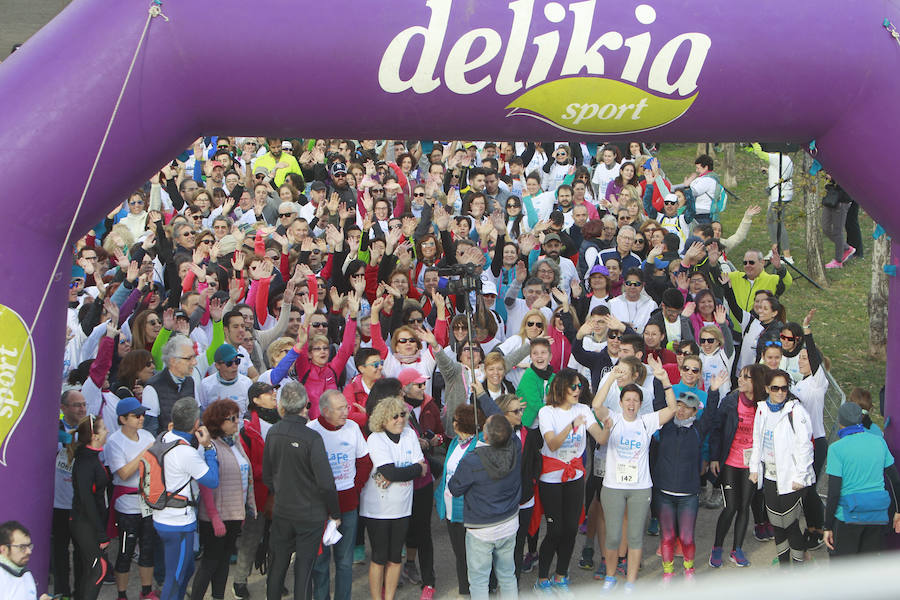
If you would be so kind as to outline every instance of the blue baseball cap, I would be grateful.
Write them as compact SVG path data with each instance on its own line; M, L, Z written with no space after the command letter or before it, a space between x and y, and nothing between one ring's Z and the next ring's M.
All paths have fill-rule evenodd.
M143 406L137 398L133 397L128 397L119 400L116 409L117 416L124 416L130 414L144 414L147 410L147 408Z
M231 361L240 356L237 350L234 346L224 343L216 349L214 356L214 362L221 363Z

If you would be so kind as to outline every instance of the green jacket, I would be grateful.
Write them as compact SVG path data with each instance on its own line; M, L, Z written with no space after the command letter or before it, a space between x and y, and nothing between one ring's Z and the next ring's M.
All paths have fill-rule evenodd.
M526 402L522 418L522 424L527 427L531 427L537 416L538 412L544 405L544 400L547 390L555 375L551 375L549 379L544 381L530 366L524 373L515 393Z
M770 290L778 297L785 292L792 283L792 276L783 265L778 273L771 273L764 271L751 283L743 271L735 271L728 274L730 278L735 297L742 310L750 311L753 307L754 294L759 290Z

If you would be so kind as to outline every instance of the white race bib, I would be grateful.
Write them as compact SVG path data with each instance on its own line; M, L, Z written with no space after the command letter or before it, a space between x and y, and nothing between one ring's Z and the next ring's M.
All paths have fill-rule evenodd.
M146 502L142 496L138 495L139 500L139 504L142 518L145 517L152 516L152 510Z
M776 466L774 462L772 463L767 462L765 465L765 478L772 480L777 480L776 470Z
M634 462L616 462L616 482L620 484L632 484L637 482L638 478L638 465Z
M743 451L743 466L745 467L749 467L751 455L752 455L752 447L750 448L745 448Z

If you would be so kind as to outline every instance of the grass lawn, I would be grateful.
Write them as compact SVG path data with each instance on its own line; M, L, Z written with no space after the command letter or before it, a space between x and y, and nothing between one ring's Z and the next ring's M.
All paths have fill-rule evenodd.
M860 221L865 249L865 259L851 259L842 269L826 270L828 286L823 293L794 273L794 283L781 298L787 309L788 320L801 322L810 308L818 309L811 327L817 344L832 363L831 373L847 395L855 385L869 390L877 407L878 392L884 383L886 362L867 357L868 335L867 294L871 278L871 265L873 220L861 210ZM726 237L735 231L747 206L752 203L763 205L763 213L756 217L748 237L729 257L740 270L743 251L754 247L766 252L770 246L765 221L767 176L761 172L762 162L755 156L739 149L736 153L737 186L731 190L743 201L729 200L728 207L721 217ZM670 145L662 144L659 156L661 166L673 182L681 182L684 176L692 172L697 144ZM799 269L806 271L805 212L800 198L796 196L785 216L792 254ZM823 253L826 262L832 259L834 245L824 238ZM799 154L791 155L798 170L802 158ZM723 154L715 155L716 170L721 172L719 167ZM824 196L824 180L820 188Z

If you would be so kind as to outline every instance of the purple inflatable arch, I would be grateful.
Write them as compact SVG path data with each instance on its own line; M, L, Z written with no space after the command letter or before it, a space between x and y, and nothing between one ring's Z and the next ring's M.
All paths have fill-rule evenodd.
M883 22L900 20L895 2L852 3L841 0L762 0L722 4L688 0L634 2L517 0L397 0L378 11L360 0L340 4L256 0L251 6L234 0L166 2L161 8L168 18L153 17L74 231L76 238L100 220L109 208L199 135L217 133L366 138L489 139L627 139L634 131L663 142L731 139L817 143L818 158L889 232L900 236L900 216L893 170L871 156L864 162L849 157L900 138L900 78L900 46ZM29 340L25 327L32 323L149 14L145 1L76 0L0 66L0 145L7 174L0 231L0 462L0 519L17 518L31 525L40 549L32 564L41 582L46 571L64 322L67 263L56 270L47 304ZM900 363L900 290L894 278L891 289L887 414L897 420ZM44 218L26 228L17 216L21 207ZM240 32L241 46L215 42L222 32ZM892 426L887 433L895 448L900 447L900 433Z

